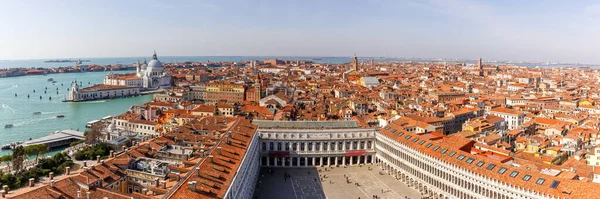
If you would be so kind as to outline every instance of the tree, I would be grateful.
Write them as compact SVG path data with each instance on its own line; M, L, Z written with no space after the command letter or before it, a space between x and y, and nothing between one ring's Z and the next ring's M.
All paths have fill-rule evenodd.
M106 127L106 123L101 122L97 122L93 124L92 124L90 128L85 133L86 138L86 142L89 144L93 144L97 142L100 137L102 136L102 132L105 128Z
M48 152L49 151L49 147L47 145L43 144L39 144L35 145L31 145L24 148L25 153L29 155L35 155L36 157L35 159L37 163L38 162L38 158L40 154L43 154Z
M13 157L12 155L5 155L0 157L0 161L5 163L8 168L9 173L11 169L11 164Z
M23 146L18 146L13 150L12 161L13 169L18 172L19 170L20 172L23 168L23 163L25 159L25 156L26 154Z

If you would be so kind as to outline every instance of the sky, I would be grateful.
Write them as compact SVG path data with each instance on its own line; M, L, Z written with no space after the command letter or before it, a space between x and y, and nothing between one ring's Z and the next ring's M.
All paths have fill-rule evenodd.
M600 64L600 38L600 1L536 1L508 0L496 1L476 0L297 0L184 0L166 1L150 0L54 1L40 0L0 0L0 60L17 59L117 57L150 56L155 49L162 56L325 56L401 57L474 59L481 57L485 60L549 61Z

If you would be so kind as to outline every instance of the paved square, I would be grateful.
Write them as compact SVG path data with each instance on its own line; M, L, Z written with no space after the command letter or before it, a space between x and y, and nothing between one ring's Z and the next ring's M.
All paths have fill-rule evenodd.
M278 199L282 198L309 199L348 199L357 198L368 199L376 195L380 198L393 199L404 199L406 195L409 198L422 198L421 194L417 191L411 188L387 174L382 175L378 173L382 170L374 166L370 166L373 170L368 170L368 166L354 166L346 168L341 167L325 170L325 168L262 168L255 194L255 199ZM291 175L289 179L284 179L285 174ZM348 184L345 175L350 182Z

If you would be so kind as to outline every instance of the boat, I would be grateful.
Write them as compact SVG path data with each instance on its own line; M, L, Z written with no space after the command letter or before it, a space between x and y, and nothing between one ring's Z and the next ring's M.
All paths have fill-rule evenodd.
M6 123L5 128L11 128L15 126L12 124L7 124Z
M62 115L57 115L56 118L64 118L66 116Z
M42 113L40 112L33 112L34 115L38 115Z
M47 81L51 82L55 80L53 78L49 78L48 77Z
M62 59L64 60L60 60L56 59L58 60L48 60L43 62L48 63L56 63L71 62L75 62L75 60L69 60L71 59L66 60Z
M57 83L57 81L52 81L52 83Z

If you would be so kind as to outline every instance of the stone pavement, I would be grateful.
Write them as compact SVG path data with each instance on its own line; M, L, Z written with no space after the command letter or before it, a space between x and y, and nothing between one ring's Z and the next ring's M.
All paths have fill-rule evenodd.
M277 199L281 198L310 199L351 199L353 198L372 199L375 194L380 198L392 199L417 198L423 197L417 190L411 188L387 174L382 175L378 174L381 170L375 166L371 166L372 170L367 169L369 166L353 166L346 168L342 167L325 170L325 168L263 168L261 172L260 182L255 191L255 198L260 199ZM291 174L291 179L284 179L284 173ZM268 169L271 169L274 173L270 174ZM345 176L347 176L350 182L348 183ZM324 175L325 177L320 180Z

